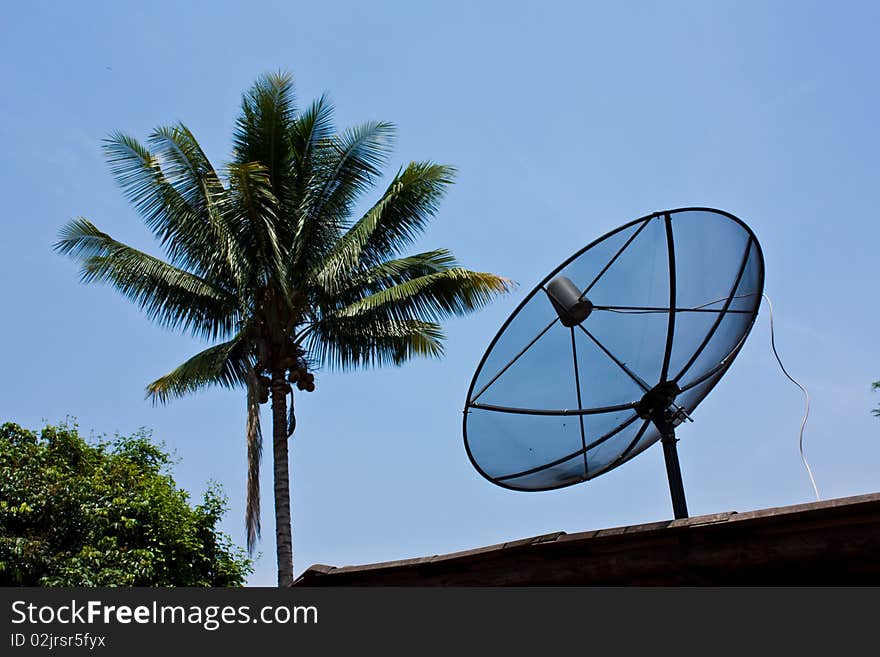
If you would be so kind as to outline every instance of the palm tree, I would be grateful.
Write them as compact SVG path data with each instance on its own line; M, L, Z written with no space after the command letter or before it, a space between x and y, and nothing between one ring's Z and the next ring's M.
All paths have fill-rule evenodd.
M213 385L246 389L248 471L246 525L248 550L252 551L260 533L259 472L262 448L260 405L272 400L275 520L279 586L292 585L293 571L287 443L295 428L294 390L314 391L314 370L322 365L341 370L400 363L417 356L439 357L443 352L440 320L478 309L509 288L508 279L459 267L450 251L442 249L407 256L402 253L424 229L453 179L453 168L429 162L412 162L398 171L381 197L360 218L352 219L354 205L375 182L388 158L395 128L386 122L370 122L335 134L330 103L323 96L299 113L295 108L291 76L282 73L262 76L245 95L235 129L232 161L218 174L189 130L182 124L155 129L145 144L118 132L105 140L105 152L113 174L165 251L165 260L118 242L81 217L62 228L55 249L80 261L82 281L110 283L160 325L205 339L213 344L147 386L147 396L159 404Z

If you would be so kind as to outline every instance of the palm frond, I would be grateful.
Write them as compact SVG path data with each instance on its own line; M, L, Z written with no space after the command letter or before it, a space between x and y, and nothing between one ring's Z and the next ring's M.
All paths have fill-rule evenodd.
M279 201L284 202L292 195L291 186L292 181L290 131L295 116L295 103L292 75L279 72L262 76L244 96L240 113L234 133L234 162L239 165L258 163L264 167L268 177L270 190ZM283 221L287 219L286 213L275 216L276 221ZM277 225L276 232L283 233L285 228Z
M372 294L350 304L333 315L341 317L368 317L379 316L392 320L403 320L414 318L429 321L465 314L483 307L497 295L508 292L513 285L510 280L489 273L475 272L461 268L454 268L429 274L403 282Z
M443 335L436 320L454 315L460 315L483 306L495 296L509 290L512 284L509 280L493 275L449 266L456 264L449 251L439 250L415 256L388 261L367 270L353 289L367 295L338 309L326 312L313 325L307 341L311 352L319 354L321 362L340 369L372 365L398 364L415 356L441 356Z
M147 140L167 181L171 184L185 202L197 213L204 211L209 201L206 192L209 184L219 184L219 177L198 143L190 131L182 124L157 127L149 136Z
M105 140L104 149L111 171L128 199L142 216L146 224L164 247L172 264L201 273L210 272L218 256L218 247L212 240L211 224L205 215L201 204L191 204L165 175L157 157L135 139L122 133L113 133Z
M289 138L292 150L292 171L293 179L292 196L284 206L290 215L290 219L295 235L299 233L311 199L317 196L322 184L321 174L332 150L333 138L333 106L324 94L292 121Z
M234 221L234 215L228 211L230 206L228 191L197 141L187 127L181 124L156 128L147 140L153 149L160 168L165 179L197 217L201 219L205 239L209 241L210 248L201 250L210 252L211 258L203 258L200 264L208 269L205 274L216 280L225 280L230 288L238 287L247 279L248 261L244 253L240 228Z
M445 249L431 251L385 261L360 271L340 271L335 278L325 281L332 286L329 290L319 286L316 290L316 303L324 314L328 314L363 298L386 289L420 277L449 270L458 266L452 253Z
M384 122L369 122L347 130L330 141L328 148L322 149L321 163L315 167L318 185L307 195L301 208L302 218L296 238L295 249L289 270L293 279L302 279L314 270L316 263L321 262L344 228L356 199L379 176L390 152L395 129L392 124Z
M226 342L210 347L195 355L167 374L147 385L147 396L155 403L166 403L171 400L213 385L229 388L239 387L247 384L247 377L251 369L250 346L243 331L234 338Z
M322 95L292 121L290 132L290 137L295 173L298 179L298 184L304 189L317 174L311 169L315 159L315 152L319 145L329 145L333 135L333 107L326 95Z
M362 318L333 317L318 323L308 339L309 352L317 355L322 363L334 369L347 370L371 366L398 365L417 356L436 358L442 356L444 336L439 324L414 319L396 320L374 317L366 321Z
M339 239L322 265L318 278L324 286L328 286L342 273L361 264L369 266L400 252L417 238L425 227L429 219L434 216L447 189L453 183L455 171L452 167L426 162L413 162L396 175L378 202Z
M170 328L180 328L211 339L228 334L234 329L236 318L236 298L202 278L115 240L83 217L70 222L61 230L54 248L61 253L71 256L82 264L81 278L84 283L97 282L108 283L139 306L151 320Z
M258 284L267 285L286 285L286 278L282 275L284 258L281 239L278 233L278 201L272 192L268 169L259 163L253 162L242 164L229 164L228 169L228 177L233 199L232 203L237 222L243 227L243 231L250 239L246 252L258 280L250 281L250 286L255 288Z

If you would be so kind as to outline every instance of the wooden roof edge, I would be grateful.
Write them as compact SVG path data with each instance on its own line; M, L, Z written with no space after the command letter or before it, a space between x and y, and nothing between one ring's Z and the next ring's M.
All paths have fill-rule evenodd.
M550 544L571 544L598 539L633 538L644 537L666 531L685 531L689 529L729 523L735 524L768 521L783 521L787 518L818 514L819 515L876 506L880 512L880 493L865 494L786 506L774 507L743 512L730 511L675 520L668 520L587 531L569 534L559 531L451 553L368 564L337 567L323 564L312 565L297 578L295 585L308 585L312 582L336 575L368 572L372 573L417 567L422 565L466 559L486 554Z

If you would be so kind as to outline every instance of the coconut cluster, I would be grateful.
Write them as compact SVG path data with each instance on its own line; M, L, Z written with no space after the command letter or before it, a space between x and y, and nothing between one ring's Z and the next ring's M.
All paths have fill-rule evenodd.
M312 392L315 390L314 375L302 366L301 368L290 369L287 375L287 379L291 384L295 384L298 389L305 391Z
M304 357L304 353L300 347L294 347L293 352L287 355L282 359L281 364L285 371L285 385L287 394L292 391L292 385L296 386L298 390L310 392L315 391L315 378L313 373L309 371L308 365ZM260 400L261 404L268 402L271 388L271 379L263 374L258 375ZM258 371L266 371L259 368Z
M314 374L309 369L304 357L304 353L300 347L294 347L294 352L286 356L282 361L282 365L286 371L286 379L290 384L294 384L299 390L311 392L315 391Z

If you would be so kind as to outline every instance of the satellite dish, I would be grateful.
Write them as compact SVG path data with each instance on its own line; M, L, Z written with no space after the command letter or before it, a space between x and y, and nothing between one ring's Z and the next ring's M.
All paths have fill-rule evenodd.
M468 390L463 427L466 451L474 467L493 484L520 491L547 491L592 479L630 460L656 442L662 441L675 518L688 517L676 448L675 427L685 421L725 373L742 346L756 318L763 290L764 268L761 247L748 225L730 213L710 208L685 208L654 213L613 230L573 255L540 282L509 317L484 353Z

